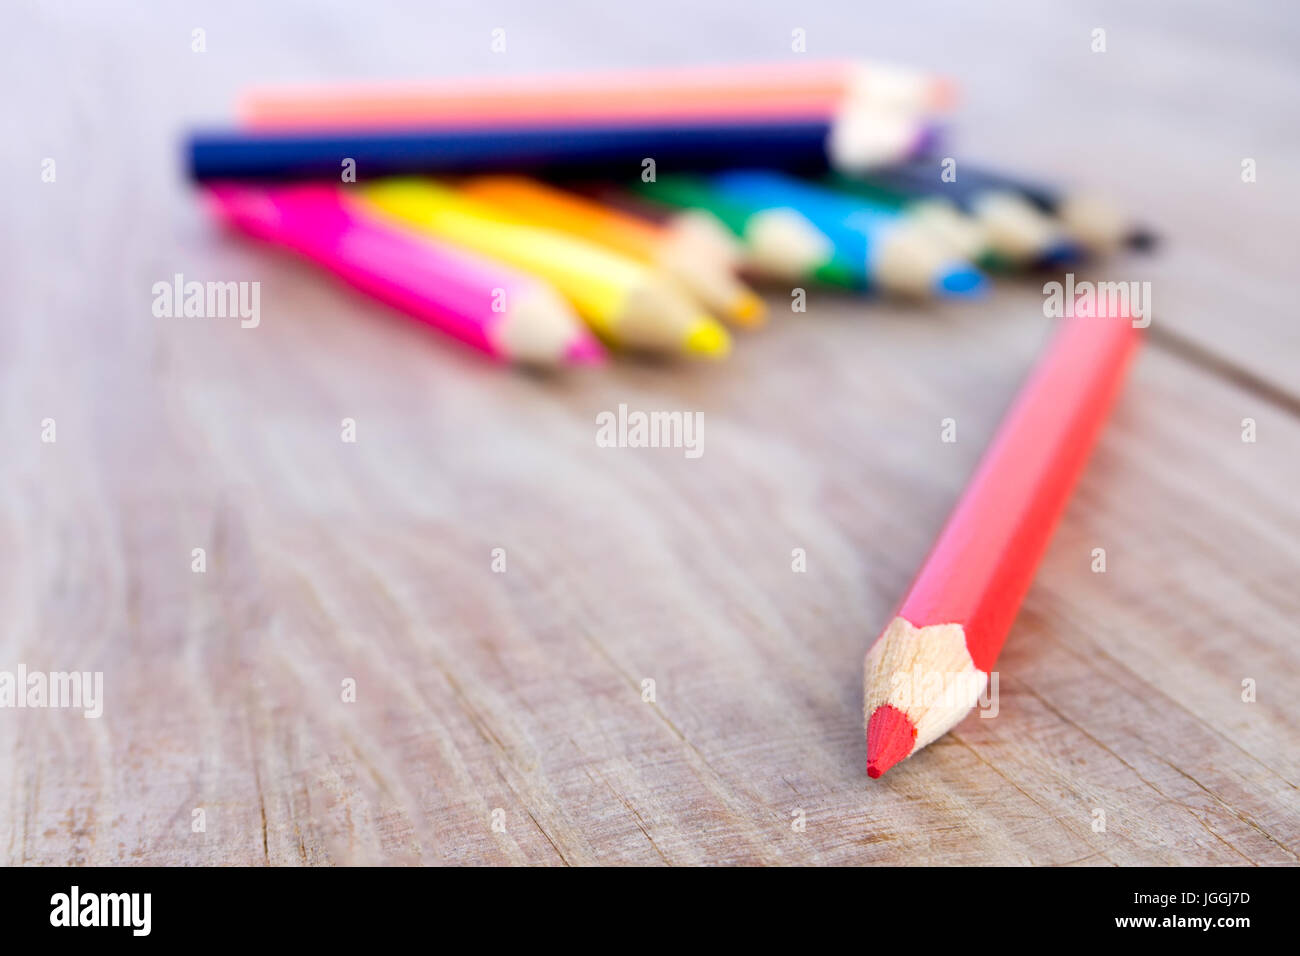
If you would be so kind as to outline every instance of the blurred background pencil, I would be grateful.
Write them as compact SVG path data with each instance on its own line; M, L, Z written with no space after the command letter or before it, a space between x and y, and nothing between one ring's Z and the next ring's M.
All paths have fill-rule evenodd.
M584 240L555 231L506 221L491 207L445 187L422 180L389 180L363 189L362 194L373 207L443 239L502 260L551 282L605 342L629 348L712 358L726 356L731 346L726 330L674 284L645 265Z
M823 117L720 120L625 120L609 125L532 126L513 124L467 128L424 128L381 130L294 131L222 130L193 133L187 144L190 174L194 180L274 180L309 178L338 180L345 160L352 160L360 180L396 175L503 172L614 177L640 173L648 157L665 170L688 171L727 169L743 156L747 163L818 174L831 168L855 171L897 161L917 150L925 139L916 119L888 114L852 117L844 122Z
M536 180L513 176L489 176L468 178L456 184L464 194L499 207L513 217L533 225L556 229L586 239L658 268L674 278L709 310L737 324L753 325L761 321L765 307L761 298L735 278L731 267L718 259L708 238L697 229L669 229Z
M704 178L684 175L660 175L655 182L634 184L637 195L651 201L681 209L707 213L731 231L740 242L744 251L746 268L761 277L780 280L810 279L840 285L853 285L858 279L850 266L837 260L834 242L805 216L792 209L767 207L759 203L724 195Z
M601 360L605 352L569 307L546 283L495 262L390 226L376 217L365 215L335 187L309 185L266 189L224 185L211 188L207 195L215 213L227 224L251 236L282 246L329 270L350 285L491 356L524 364L590 363Z
M860 61L812 61L793 63L672 67L663 69L512 77L462 78L414 83L360 83L272 87L252 90L243 97L238 110L244 125L263 129L346 130L520 124L560 126L645 120L681 121L693 118L721 119L767 116L822 119L851 114L893 114L900 117L931 115L948 110L955 96L948 80L920 71Z
M926 158L863 173L862 178L869 184L907 199L946 198L980 224L991 252L1008 267L1045 266L1073 261L1081 256L1082 248L1067 235L1061 225L1015 190L1002 185L966 178L964 164L957 164L955 180L946 181L941 177L944 171L937 159Z
M1003 421L998 432L893 619L864 658L864 702L868 773L873 779L954 727L985 692L995 661L1062 512L1123 384L1126 369L1141 339L1128 315L1074 315L1064 320Z
M1020 195L1036 207L1059 221L1066 234L1094 254L1109 254L1123 246L1143 250L1151 248L1157 239L1151 231L1135 223L1117 207L1101 197L1065 189L963 162L960 175L984 188L1002 190Z
M859 177L832 172L824 181L825 185L837 191L861 198L873 204L894 210L912 219L936 236L951 249L954 254L977 265L984 265L994 262L985 229L973 218L965 214L949 199L937 196L909 197L892 190L881 188Z
M950 246L923 224L910 217L905 209L881 205L779 173L761 170L737 170L711 177L710 184L726 197L773 209L794 209L834 241L839 258L850 263L869 288L912 297L978 295L986 289L986 282L977 269L954 254Z
M613 182L585 180L563 180L564 188L582 195L604 206L645 221L654 223L669 231L689 233L689 239L702 253L732 269L739 269L744 262L745 252L739 236L713 213L702 208L680 207L656 201L648 195L637 194Z

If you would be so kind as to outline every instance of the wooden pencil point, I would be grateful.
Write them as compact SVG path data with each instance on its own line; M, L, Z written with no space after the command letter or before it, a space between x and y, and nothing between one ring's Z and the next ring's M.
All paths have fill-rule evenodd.
M988 675L976 667L967 648L967 636L961 624L949 623L917 627L903 617L895 618L868 652L864 664L864 715L867 727L868 773L874 764L880 773L933 741L961 721L978 700L987 685ZM899 714L906 724L888 715Z

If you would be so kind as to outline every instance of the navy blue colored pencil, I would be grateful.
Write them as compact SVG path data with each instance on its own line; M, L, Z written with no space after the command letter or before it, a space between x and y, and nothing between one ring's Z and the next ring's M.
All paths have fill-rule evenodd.
M707 123L654 122L602 127L532 127L478 128L346 134L227 131L194 133L188 144L190 173L197 181L230 180L338 179L348 159L354 161L358 180L384 176L465 172L561 172L567 175L641 176L644 161L652 159L658 172L712 171L743 163L798 172L821 173L834 165L838 168L864 168L880 163L881 142L868 135L847 135L830 120L711 122Z
M1062 264L1082 258L1083 244L1072 238L1060 223L1029 200L1019 191L1005 185L968 176L965 163L957 163L955 179L943 177L944 168L938 158L924 158L872 171L861 177L868 184L902 197L921 198L944 197L980 223L991 250L999 260L1014 266Z
M1098 197L1075 192L1014 175L962 162L959 166L959 178L970 184L1019 194L1040 210L1059 219L1068 235L1093 252L1106 253L1122 246L1138 249L1150 249L1157 240L1152 232L1136 224L1121 211Z

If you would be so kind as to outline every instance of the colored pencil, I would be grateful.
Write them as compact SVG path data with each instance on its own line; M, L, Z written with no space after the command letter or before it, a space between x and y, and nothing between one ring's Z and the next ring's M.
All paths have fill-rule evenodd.
M704 178L682 175L661 175L652 183L635 182L633 188L638 196L652 202L681 209L707 213L731 231L742 242L746 269L763 278L788 281L815 281L844 286L860 285L865 281L860 268L837 258L834 241L796 210L781 208L775 209L723 195Z
M1066 234L1092 252L1106 254L1125 246L1136 249L1150 249L1157 240L1152 232L1138 225L1111 203L1100 197L1067 190L963 162L960 172L962 177L988 188L1004 190L1022 196L1037 208L1060 221Z
M456 184L461 191L474 198L497 206L523 222L572 234L653 266L675 278L709 310L741 325L753 325L762 320L764 301L737 280L730 268L716 258L707 242L702 249L699 230L672 231L585 198L526 177L490 176L469 178Z
M730 341L727 331L672 283L645 265L586 241L551 230L503 220L494 208L431 182L420 180L390 180L362 189L368 203L396 219L544 278L569 300L597 334L610 344L665 353L681 353L703 357L721 357L729 351Z
M539 174L548 172L616 178L641 174L648 159L665 171L724 170L743 157L746 163L817 174L833 168L851 171L874 168L920 149L929 141L913 120L889 115L878 120L854 118L848 124L824 118L680 123L660 120L604 126L451 128L381 131L223 131L195 133L187 143L191 177L197 181L228 180L340 179L342 171L354 167L358 181L400 175L505 172Z
M350 130L527 124L559 126L650 120L674 121L755 117L825 118L853 110L920 114L948 109L954 96L951 84L938 76L883 65L843 61L808 61L796 63L678 67L651 70L533 76L447 79L420 82L358 83L254 89L241 100L240 116L247 125L264 129Z
M868 773L873 779L955 726L985 691L998 654L1075 483L1115 401L1140 337L1127 316L1090 317L1079 315L1065 319L1016 400L894 618L865 657L864 696Z
M1074 261L1082 255L1082 248L1067 236L1061 225L1014 190L965 178L963 165L958 163L955 181L943 181L941 164L935 159L920 159L861 174L864 181L881 189L910 199L929 198L947 198L981 225L992 252L1009 267L1052 265Z
M834 173L824 179L825 186L895 211L917 222L947 245L954 254L977 265L994 262L985 229L973 218L965 214L947 198L932 196L913 198L880 188L858 177Z
M576 192L602 205L642 220L654 223L667 231L687 233L703 254L733 270L740 268L744 260L744 249L738 236L712 212L697 208L681 208L658 202L645 195L639 195L616 183L585 180L564 180L564 189Z
M709 183L727 198L772 209L792 209L804 216L835 243L838 254L859 268L868 287L892 293L916 297L937 296L968 296L983 293L987 284L975 267L953 255L948 244L895 207L884 206L778 173L761 170L742 170L723 173L711 178Z
M392 227L375 216L367 216L337 188L314 185L266 189L224 185L211 188L208 194L214 210L226 223L251 236L282 246L324 267L355 288L491 356L524 364L587 363L601 360L605 352L555 290L532 277L452 247Z

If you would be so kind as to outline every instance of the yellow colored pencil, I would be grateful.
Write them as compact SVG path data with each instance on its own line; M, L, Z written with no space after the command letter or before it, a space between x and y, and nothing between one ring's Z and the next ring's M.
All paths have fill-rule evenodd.
M504 175L488 175L469 178L458 183L459 190L470 197L499 207L510 217L526 224L552 228L596 243L653 266L673 277L708 309L739 325L754 326L762 320L765 308L761 297L738 280L732 271L704 243L698 230L673 230L528 177Z
M554 230L508 220L497 208L434 182L420 179L392 179L362 188L361 194L375 209L414 227L546 279L570 301L589 326L609 344L635 349L721 358L731 349L727 330L671 282L646 265L585 240Z

